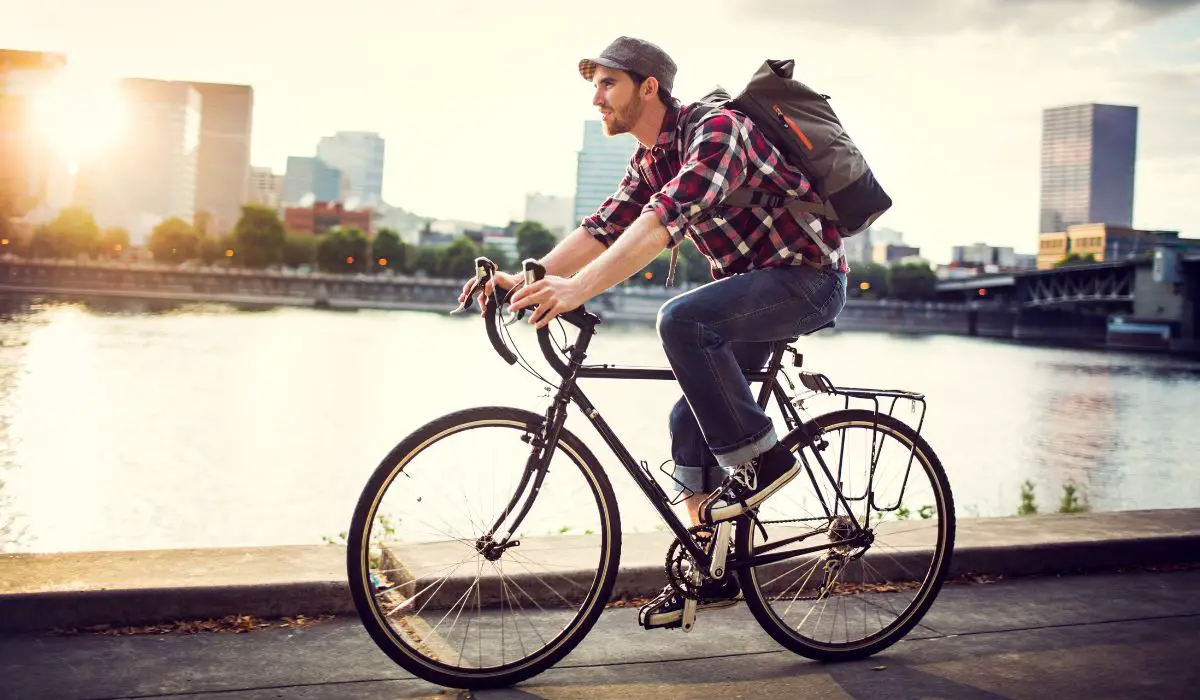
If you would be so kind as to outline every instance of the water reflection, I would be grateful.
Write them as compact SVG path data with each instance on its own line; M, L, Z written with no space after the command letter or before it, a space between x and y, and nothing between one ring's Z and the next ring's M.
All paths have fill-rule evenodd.
M368 475L396 441L431 418L469 405L502 404L543 412L547 384L503 363L490 349L480 319L413 312L326 312L294 308L244 313L220 306L97 303L29 303L9 310L0 330L0 522L27 528L19 548L37 551L317 543L347 529L349 515ZM1152 356L1043 348L948 336L904 337L870 333L844 333L802 340L806 368L824 371L837 384L920 390L929 397L924 433L948 470L960 517L1015 514L1024 480L1033 481L1040 512L1056 512L1064 483L1073 483L1094 510L1200 506L1200 477L1190 468L1200 437L1191 425L1191 410L1200 399L1200 365ZM679 391L672 382L589 380L582 386L636 457L655 467L669 456L667 414ZM568 423L609 469L626 530L654 530L660 521L586 420L573 411ZM591 361L660 367L666 364L652 326L605 326L593 345ZM510 329L525 358L549 378L531 329L520 324Z
M35 319L21 316L25 305L15 302L10 298L0 299L0 552L18 549L23 543L23 529L16 515L16 509L6 483L17 466L14 438L11 428L12 418L15 408L10 398L15 394L27 343L29 326Z

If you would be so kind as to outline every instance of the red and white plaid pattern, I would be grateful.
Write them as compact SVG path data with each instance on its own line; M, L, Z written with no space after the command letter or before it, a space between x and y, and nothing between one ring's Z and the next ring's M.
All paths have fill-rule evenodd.
M670 234L669 248L675 247L687 235L709 259L715 280L753 269L807 263L848 271L837 227L809 213L795 215L785 208L731 207L718 203L731 191L745 185L782 197L803 196L807 201L820 202L808 179L781 159L780 153L744 115L731 110L715 110L700 120L687 144L678 126L691 107L672 99L655 145L651 149L639 145L616 191L582 225L607 247L644 211L652 211ZM820 236L833 254L826 256L810 235Z

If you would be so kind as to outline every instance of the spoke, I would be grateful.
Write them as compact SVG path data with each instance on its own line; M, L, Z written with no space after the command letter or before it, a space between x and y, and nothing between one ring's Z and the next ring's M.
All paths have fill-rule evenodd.
M517 557L513 562L522 567L522 568L539 583L543 585L546 589L561 600L569 607L572 605L558 590L544 581L542 577L536 574Z

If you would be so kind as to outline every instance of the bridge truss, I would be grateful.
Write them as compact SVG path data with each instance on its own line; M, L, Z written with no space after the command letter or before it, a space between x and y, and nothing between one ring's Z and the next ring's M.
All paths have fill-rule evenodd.
M1101 303L1132 302L1134 298L1135 265L1115 265L1100 267L1060 268L1050 273L1024 276L1017 281L1019 304L1025 307L1042 307L1084 303Z

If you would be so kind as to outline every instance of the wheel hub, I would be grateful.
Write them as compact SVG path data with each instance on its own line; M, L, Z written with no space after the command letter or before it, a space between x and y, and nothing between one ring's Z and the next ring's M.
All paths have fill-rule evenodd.
M476 544L476 550L488 560L493 562L499 560L503 554L505 550L520 545L520 540L515 540L502 543L495 541L490 534L486 534L477 539Z

